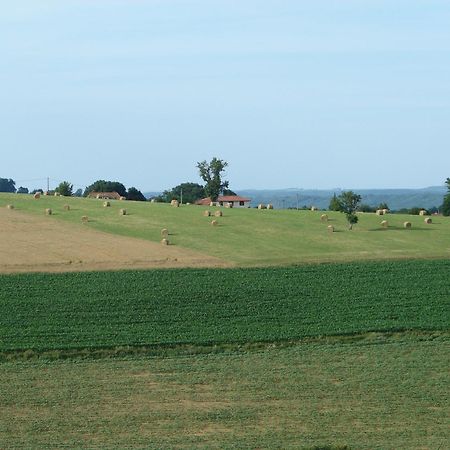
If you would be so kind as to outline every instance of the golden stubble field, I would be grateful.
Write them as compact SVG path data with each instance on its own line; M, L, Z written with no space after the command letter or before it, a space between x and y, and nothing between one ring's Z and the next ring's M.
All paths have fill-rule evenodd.
M58 221L5 208L0 208L0 273L33 272L57 272L149 268L202 267L225 267L231 265L218 258L176 246L165 246L150 241L105 233L85 226Z

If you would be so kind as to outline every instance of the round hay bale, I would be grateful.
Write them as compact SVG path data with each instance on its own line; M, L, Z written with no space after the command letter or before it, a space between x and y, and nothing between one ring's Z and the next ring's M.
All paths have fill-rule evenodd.
M214 216L217 217L222 217L223 215L222 211L218 210L219 211L215 211Z
M388 221L386 220L382 220L384 221L380 221L382 222L380 223L382 227L387 228L388 226Z
M331 233L335 231L334 228L334 226L332 225L328 225L327 228L328 232L332 232Z
M54 192L54 196L56 197L61 195L57 192Z
M263 204L259 204L258 207L259 210L266 209L266 206Z
M83 223L87 223L89 221L88 216L82 216L81 219Z
M65 206L64 204L64 210L66 211L70 211L70 205L66 204Z
M273 209L273 204L268 204L267 207L267 209Z
M41 196L40 192L36 192L33 196L34 199L40 199Z
M425 210L420 210L419 213L420 216L425 216L427 215L427 211Z
M103 207L110 207L111 205L109 201L104 201L103 203Z
M178 201L174 199L174 200L171 201L171 206L175 207L179 207L179 203Z
M323 222L327 222L328 220L328 215L326 214L322 214L320 218L321 221Z
M405 227L403 228L410 229L412 226L411 222L406 221L407 222L404 222L403 226Z
M161 241L161 244L164 245L169 245L169 240L167 238L163 238Z
M376 215L384 215L384 214L383 210L378 209L377 211L376 209Z
M211 207L215 206L215 203L211 201L209 205Z
M225 208L233 208L233 202L227 202L224 204Z
M47 208L45 211L45 214L48 215L52 215L52 210L51 208Z
M96 197L98 199L102 198L101 197L101 194L97 194Z
M311 207L311 211L316 211L319 209L317 207L313 206Z
M167 238L169 233L167 229L165 228L164 227L161 231L161 235L163 238Z
M8 204L7 207L7 209L11 209L10 210L14 209L14 205L10 204Z
M218 221L216 220L212 220L211 223L212 226L217 226L218 225Z
M427 224L431 224L432 222L432 221L431 217L428 217L424 219L424 222Z
M203 216L208 217L212 216L211 215L211 212L209 210L205 210L203 213Z
M119 199L119 200L123 201L126 200L126 197L124 196L120 196Z
M389 209L382 209L383 215L385 215L389 213Z
M46 190L44 193L44 196L48 196L49 194L48 190L47 192Z
M119 212L120 215L127 215L127 213L126 209L120 209Z

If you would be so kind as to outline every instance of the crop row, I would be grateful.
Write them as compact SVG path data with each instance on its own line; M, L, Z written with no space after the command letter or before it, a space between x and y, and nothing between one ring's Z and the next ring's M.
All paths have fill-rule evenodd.
M0 275L0 351L31 349L40 350L131 345L200 344L291 340L311 336L363 333L369 331L428 330L449 329L450 303L450 260L307 265L285 268L233 269L189 269L55 274Z

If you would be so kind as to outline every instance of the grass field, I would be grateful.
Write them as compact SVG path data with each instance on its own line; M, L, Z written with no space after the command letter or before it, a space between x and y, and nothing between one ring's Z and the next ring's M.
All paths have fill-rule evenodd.
M448 367L449 345L439 341L416 341L412 340L370 345L358 343L335 345L311 344L242 354L208 355L184 357L54 361L50 362L2 363L0 367L2 386L0 393L0 448L130 448L303 449L328 444L347 445L352 449L408 450L441 449L448 448L450 407L446 396L449 380Z
M30 195L0 194L0 208L12 203L17 210L43 216L45 208L52 208L54 214L46 218L50 221L61 220L115 234L145 239L156 242L160 240L161 228L169 228L171 244L201 252L241 266L282 265L308 262L364 260L369 259L428 258L446 258L450 256L450 217L433 217L433 224L427 226L421 216L390 215L386 217L391 226L384 230L379 223L384 218L373 214L360 214L360 221L350 233L347 228L344 215L329 211L329 223L320 222L321 211L234 209L223 209L224 217L218 219L219 227L210 226L211 218L201 215L206 208L194 206L175 208L165 204L111 201L111 208L103 208L101 200L79 198L43 197L36 201ZM412 229L405 230L402 223L407 220L412 223ZM125 207L129 215L120 217L118 210ZM89 216L89 223L82 225L80 220L83 215ZM327 224L331 224L336 228L336 233L328 233ZM71 211L64 211L64 204L70 204Z

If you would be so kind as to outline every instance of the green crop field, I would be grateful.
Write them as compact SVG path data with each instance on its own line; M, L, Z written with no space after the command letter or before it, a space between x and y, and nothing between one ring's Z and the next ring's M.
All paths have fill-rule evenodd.
M429 330L447 330L450 311L450 260L427 260L402 262L326 264L286 268L208 269L191 269L53 274L0 275L0 351L111 347L116 346L236 343L294 340L312 336L366 333L370 331Z
M50 221L59 220L115 234L145 239L156 242L160 240L161 228L169 228L170 242L175 245L195 250L241 266L280 265L308 262L411 258L446 258L450 256L450 217L433 217L433 224L424 224L424 218L419 216L393 215L382 217L373 214L360 214L360 220L353 231L348 231L344 217L341 213L329 212L329 223L320 222L321 211L313 211L237 209L222 209L224 216L217 218L220 226L214 227L210 226L211 218L203 217L204 207L186 206L175 208L165 204L153 204L146 202L111 201L111 208L104 208L102 200L78 198L45 197L35 201L30 195L10 194L0 194L0 208L13 203L15 210L43 216L45 208L52 208L54 214L46 218ZM384 229L379 225L383 217L389 221L389 229ZM89 216L89 223L82 225L80 220L83 215ZM404 221L412 222L412 229L403 229ZM125 207L129 215L120 216L118 210ZM326 229L330 223L337 231L331 234ZM64 211L64 204L70 205L71 211Z

